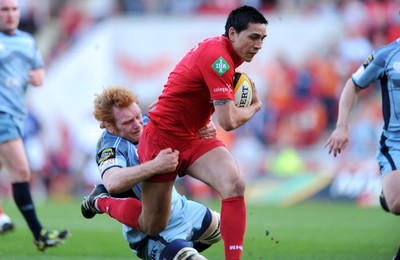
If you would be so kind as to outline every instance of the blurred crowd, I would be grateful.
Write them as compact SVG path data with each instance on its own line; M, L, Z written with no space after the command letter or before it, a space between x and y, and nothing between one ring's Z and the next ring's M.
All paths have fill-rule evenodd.
M337 113L338 98L345 82L369 55L374 48L392 41L400 36L400 0L213 0L40 0L20 0L22 18L20 28L34 34L44 55L48 67L60 55L68 50L83 33L93 27L97 22L117 16L164 15L206 15L225 14L235 7L245 4L254 6L265 12L268 20L268 14L279 14L303 16L330 16L339 17L345 24L342 38L332 42L303 60L295 62L283 52L275 55L277 57L265 71L267 82L263 109L248 123L233 133L220 132L222 138L237 157L243 172L250 180L270 174L291 175L303 172L317 172L329 166L328 152L323 150L323 143L335 125ZM33 113L27 122L26 142L28 150L33 149L31 156L33 170L45 185L47 192L57 194L64 189L66 194L82 192L82 174L88 166L87 160L93 160L88 153L78 154L74 146L76 141L69 131L68 127L60 122L59 129L64 140L60 140L62 149L56 150L40 145L46 137L41 135L40 123ZM353 120L351 131L351 142L345 154L351 158L362 158L369 157L373 160L381 126L380 95L380 86L372 86L362 94L362 98L353 114ZM287 42L289 49L291 44L296 44L296 39ZM86 185L94 180L83 181Z

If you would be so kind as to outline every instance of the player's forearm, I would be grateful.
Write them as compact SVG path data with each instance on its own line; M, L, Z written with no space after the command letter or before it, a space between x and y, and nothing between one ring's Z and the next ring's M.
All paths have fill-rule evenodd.
M244 108L238 108L238 113L234 114L233 119L234 122L232 130L239 128L241 126L251 119L260 109L258 106L252 106L251 104L251 106Z
M233 101L229 101L232 103L221 106L215 106L217 114L218 123L225 131L229 131L237 129L253 117L260 109L262 104L259 102L253 104L247 107L241 108L237 108L233 103Z
M114 167L108 170L103 176L103 181L108 191L112 194L116 194L130 190L132 187L154 175L154 169L152 169L152 166L146 163L140 165L123 168Z
M337 127L341 127L348 128L348 125L351 112L356 102L357 98L357 94L359 90L354 84L351 78L346 82L346 83L341 95L339 102L339 110L337 123Z

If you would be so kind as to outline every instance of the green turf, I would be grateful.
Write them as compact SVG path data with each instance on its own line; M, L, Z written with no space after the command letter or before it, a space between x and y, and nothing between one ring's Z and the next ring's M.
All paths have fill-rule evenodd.
M248 222L244 248L243 259L334 259L342 260L351 259L376 260L391 259L400 244L400 218L386 213L379 208L360 208L351 203L311 202L297 205L287 208L268 207L248 205ZM130 250L122 237L120 224L105 215L99 215L89 221L80 216L79 200L71 202L57 202L37 203L37 213L46 227L61 229L65 227L71 231L72 235L65 244L48 250L44 253L38 252L32 244L32 238L25 223L12 202L4 201L4 207L16 224L16 231L0 237L0 259L10 260L53 259L100 260L117 259L138 259ZM223 259L223 246L221 242L203 253L209 259ZM219 209L219 204L209 204L213 209Z

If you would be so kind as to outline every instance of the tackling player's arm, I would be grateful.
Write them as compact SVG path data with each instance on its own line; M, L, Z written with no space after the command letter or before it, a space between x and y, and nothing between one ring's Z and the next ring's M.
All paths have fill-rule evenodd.
M214 100L213 102L215 109L216 114L219 125L226 131L230 131L236 129L245 123L249 120L261 109L262 103L258 96L257 90L253 82L253 93L251 105L247 107L243 107L239 108L235 106L234 101L229 99L218 100Z
M153 175L166 173L174 171L178 164L179 154L178 150L173 151L170 147L160 151L158 155L153 159L144 163L135 166L131 166L123 168L119 167L112 167L106 170L103 174L103 182L108 191L112 194L116 194L124 192L129 190L135 185L153 176Z
M103 174L103 182L108 191L113 194L118 194L130 190L135 185L153 176L153 175L166 173L174 171L178 164L179 152L170 148L161 150L157 156L152 160L146 162L135 166L123 167L117 166L107 169ZM206 126L202 127L197 133L200 138L207 139L212 138L216 136L216 130L215 125L210 121Z

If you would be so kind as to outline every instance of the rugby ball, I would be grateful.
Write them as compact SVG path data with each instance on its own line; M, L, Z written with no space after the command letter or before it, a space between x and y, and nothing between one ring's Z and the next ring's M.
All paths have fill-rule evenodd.
M247 107L251 104L252 98L253 88L252 83L250 79L245 73L237 71L238 72L235 72L233 84L234 84L235 106L240 107Z

